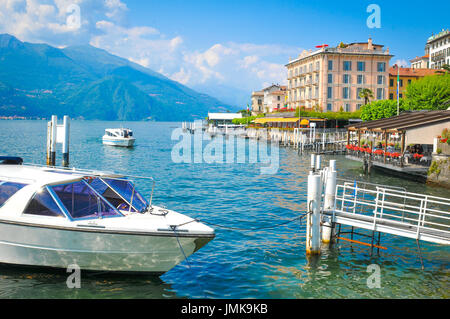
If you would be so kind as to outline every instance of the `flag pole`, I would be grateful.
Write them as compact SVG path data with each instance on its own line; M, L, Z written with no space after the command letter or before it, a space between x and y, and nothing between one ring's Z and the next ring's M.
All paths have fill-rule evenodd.
M398 72L397 77L397 117L399 114L399 88L400 84L399 71L399 66L397 65Z

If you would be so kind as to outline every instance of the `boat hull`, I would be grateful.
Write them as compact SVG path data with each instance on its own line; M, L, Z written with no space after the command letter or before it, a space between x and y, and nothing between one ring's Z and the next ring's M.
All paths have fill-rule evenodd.
M34 266L40 267L67 268L71 265L78 265L81 270L94 271L104 271L134 273L152 273L161 274L168 271L210 241L214 236L200 236L170 233L163 234L149 233L137 233L109 232L102 230L55 228L5 222L0 221L0 263Z
M103 137L102 140L103 140L103 144L106 145L122 147L130 147L134 146L135 140L134 138L125 138L121 139L108 137Z

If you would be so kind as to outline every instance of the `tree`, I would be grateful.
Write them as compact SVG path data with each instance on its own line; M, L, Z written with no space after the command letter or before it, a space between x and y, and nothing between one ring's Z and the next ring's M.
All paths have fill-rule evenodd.
M377 100L379 101L374 101L362 107L361 118L363 121L378 120L376 119L388 118L397 115L397 101L393 100ZM400 107L399 105L400 111L410 110L410 106L408 102L403 99L400 99Z
M366 106L369 102L369 99L374 97L373 94L373 93L370 89L364 88L359 92L359 97L364 99L364 103Z
M448 107L445 103L450 99L450 72L445 74L428 76L413 82L406 87L406 97L411 108L416 109L425 109L432 110L445 109Z

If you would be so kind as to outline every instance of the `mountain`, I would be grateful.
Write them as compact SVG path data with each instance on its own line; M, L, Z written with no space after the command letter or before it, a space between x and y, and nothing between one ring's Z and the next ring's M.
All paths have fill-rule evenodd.
M63 49L56 48L46 44L35 44L23 42L8 34L0 34L0 116L5 115L36 116L47 117L53 114L61 116L66 115L76 118L108 120L138 120L149 119L165 121L191 120L205 117L208 112L227 111L237 111L238 108L227 105L208 95L200 93L149 69L89 45L68 47Z
M247 109L247 104L251 105L251 90L241 89L224 85L216 84L206 83L204 84L198 84L192 88L196 90L215 97L220 100L229 105L235 106L238 110Z

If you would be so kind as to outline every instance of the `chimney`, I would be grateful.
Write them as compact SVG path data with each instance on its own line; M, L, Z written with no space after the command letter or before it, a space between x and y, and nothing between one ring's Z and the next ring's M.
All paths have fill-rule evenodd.
M368 48L367 49L369 50L373 50L373 45L372 40L370 37L368 40Z

